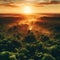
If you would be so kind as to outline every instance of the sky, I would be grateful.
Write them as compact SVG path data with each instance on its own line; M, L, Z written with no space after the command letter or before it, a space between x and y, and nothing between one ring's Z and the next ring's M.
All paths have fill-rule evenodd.
M25 1L32 2L40 2L38 3L43 2L47 2L48 3L49 1L52 2L50 1L55 1L59 2L60 0L5 0L0 0L0 13L22 13L23 12L21 7L24 7L20 5L22 4L20 3L21 4L16 3L15 5L15 3L11 3L11 1L17 2L19 1L22 2L20 1L27 2ZM55 3L52 4L41 4L43 5L39 4L38 4L32 7L33 11L33 13L60 13L60 3L55 4ZM6 2L8 1L9 3Z
M27 2L49 2L53 1L60 2L60 0L0 0L2 2L22 2L20 1Z

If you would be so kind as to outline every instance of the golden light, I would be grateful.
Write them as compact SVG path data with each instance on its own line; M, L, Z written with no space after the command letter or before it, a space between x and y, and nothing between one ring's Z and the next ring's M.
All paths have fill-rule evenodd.
M29 30L32 30L33 26L29 26Z
M23 9L23 14L32 14L33 13L33 9L32 6L25 6L27 5L23 6L22 11Z

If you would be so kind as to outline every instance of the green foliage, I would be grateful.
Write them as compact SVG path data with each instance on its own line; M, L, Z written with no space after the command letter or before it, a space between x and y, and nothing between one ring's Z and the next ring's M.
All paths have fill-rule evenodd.
M60 39L59 35L60 36L59 34L54 35L54 38L53 39L49 37L46 35L40 33L39 35L40 35L38 39L37 40L36 36L33 31L27 31L29 32L25 34L27 35L23 35L24 31L23 34L19 29L20 27L15 26L17 27L13 27L9 29L5 30L7 28L3 27L0 26L1 30L0 28L0 60L60 60L60 41L59 43Z
M24 39L24 42L31 43L32 43L36 42L36 38L34 34L32 33L34 32L28 31L27 35Z
M43 53L38 51L36 51L34 56L34 60L41 60L43 56Z
M15 54L11 52L5 51L1 52L0 53L0 59L3 60L17 60Z
M53 45L55 46L51 46L49 49L49 50L54 57L56 57L57 60L60 60L60 45Z
M42 60L56 60L54 57L49 54L45 53L43 56Z
M20 48L21 46L20 42L13 40L1 40L0 43L0 51L13 51L13 52L17 49L15 48Z

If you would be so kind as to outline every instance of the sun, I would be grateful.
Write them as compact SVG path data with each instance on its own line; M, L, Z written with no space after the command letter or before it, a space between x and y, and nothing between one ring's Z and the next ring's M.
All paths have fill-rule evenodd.
M24 6L23 9L23 13L26 14L32 14L33 12L33 8L30 6Z

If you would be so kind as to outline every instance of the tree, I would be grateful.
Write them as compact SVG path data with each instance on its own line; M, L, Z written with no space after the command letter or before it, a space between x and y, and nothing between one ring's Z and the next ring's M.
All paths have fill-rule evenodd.
M43 43L44 42L49 40L49 37L45 35L40 35L40 39Z
M0 51L8 51L17 52L16 49L17 47L17 49L21 48L21 43L19 41L11 40L1 40L0 43Z
M42 60L56 60L52 55L45 53L42 58Z
M55 46L51 46L49 49L50 53L58 60L60 60L60 45L53 45Z
M0 59L3 60L17 60L15 54L11 52L5 51L1 52L0 53Z
M24 42L31 43L32 43L36 42L36 38L33 32L29 31L28 31L27 35L24 40Z

